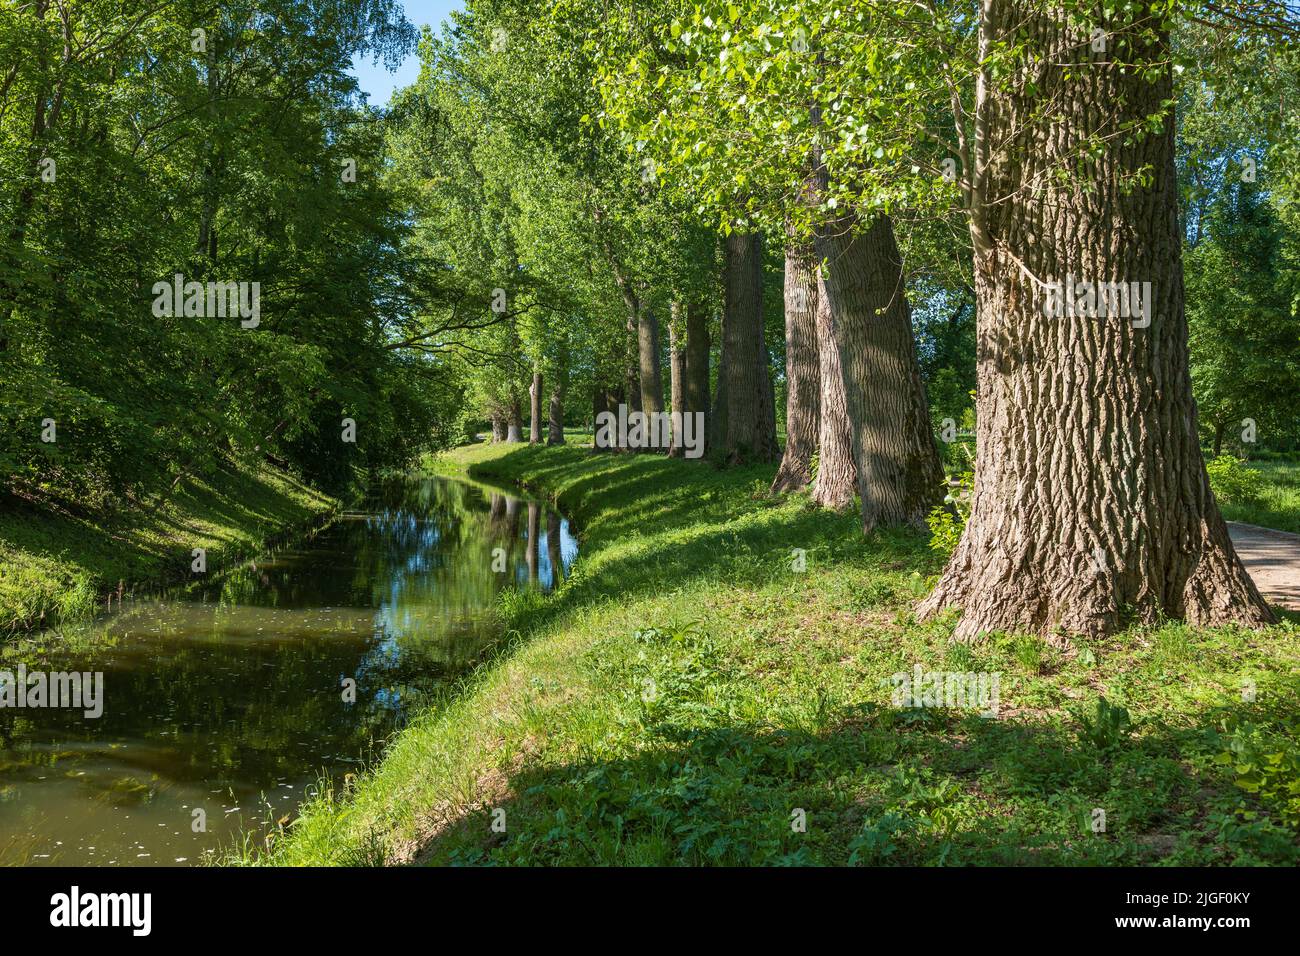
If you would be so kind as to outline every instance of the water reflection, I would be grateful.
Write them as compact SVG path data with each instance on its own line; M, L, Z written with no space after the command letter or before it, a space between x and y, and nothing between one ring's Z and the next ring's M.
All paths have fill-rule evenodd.
M337 774L365 763L436 686L479 660L496 636L489 611L498 591L508 584L552 588L566 573L578 550L567 521L546 506L498 490L446 479L424 479L379 488L370 501L309 541L216 579L204 587L135 603L109 618L10 651L0 669L104 671L105 704L102 718L88 721L80 711L0 708L0 863L165 864L198 862L203 850L228 842L239 829L290 813L322 770ZM206 833L195 833L195 809L206 816ZM349 680L355 681L355 703L344 699Z

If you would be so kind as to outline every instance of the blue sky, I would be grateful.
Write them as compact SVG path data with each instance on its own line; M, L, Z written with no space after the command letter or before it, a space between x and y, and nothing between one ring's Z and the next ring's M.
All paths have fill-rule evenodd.
M413 51L398 70L392 73L388 72L382 63L376 64L369 59L358 61L354 59L352 72L358 79L362 91L369 94L369 100L372 105L383 106L387 104L394 89L409 85L415 81L419 72L419 56ZM462 0L404 0L403 5L407 18L418 28L425 24L436 26L446 18L451 10L462 9Z

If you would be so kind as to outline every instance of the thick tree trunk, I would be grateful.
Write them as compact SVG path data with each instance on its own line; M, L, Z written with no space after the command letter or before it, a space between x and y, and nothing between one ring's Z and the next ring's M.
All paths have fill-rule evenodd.
M916 354L900 256L889 218L881 216L864 229L851 216L818 230L817 253L828 264L823 286L833 317L833 330L839 350L865 532L881 526L923 525L926 517L941 495L943 473L930 422L929 411Z
M781 464L771 487L771 494L787 493L803 488L812 480L811 463L817 448L820 424L820 374L816 324L817 286L815 251L810 244L789 245L786 250L784 301L785 314L787 398L786 405L786 445Z
M680 301L675 301L670 305L669 336L670 378L670 395L671 411L684 417L687 413L686 400L686 365L687 349L686 344L685 309ZM673 442L669 452L670 457L681 457L684 453L681 435L674 431Z
M727 238L724 295L723 341L718 393L714 414L717 439L714 450L730 462L755 461L775 461L779 453L775 432L774 398L766 347L763 334L761 236L733 231Z
M1262 624L1274 619L1235 554L1209 484L1198 443L1196 410L1191 390L1174 159L1174 120L1164 105L1173 94L1168 37L1151 44L1129 28L1111 32L1108 47L1151 68L1075 65L1090 59L1089 32L1017 3L992 0L980 29L984 46L1018 35L1040 56L1031 71L980 98L975 122L981 143L1008 145L976 165L971 190L978 315L977 456L971 518L940 583L919 610L927 617L953 606L964 611L956 636L963 640L991 630L1098 635L1115 632L1131 620L1185 619L1195 625ZM1105 315L1076 314L1049 288L1070 275L1072 283L1136 283L1150 310L1135 318L1113 302ZM1163 129L1140 136L1130 131L1163 112ZM1085 164L1086 136L1105 146ZM1044 103L1053 104L1049 119L1038 115ZM1068 167L1073 182L1054 175Z
M540 362L535 363L532 381L530 388L530 433L529 438L530 444L540 444L542 439L543 377Z
M642 411L648 415L663 412L663 393L661 367L659 325L655 311L643 303L639 311L638 326L638 352Z
M491 418L492 441L497 443L505 441L507 436L507 425L504 417L498 414L494 414Z
M844 384L830 303L824 289L824 280L819 273L816 323L821 392L817 474L811 498L819 506L838 512L845 512L853 507L857 484L857 471L853 459L852 436Z
M523 441L522 434L522 400L519 394L512 390L508 400L507 417L507 436L506 441L510 443L519 443Z

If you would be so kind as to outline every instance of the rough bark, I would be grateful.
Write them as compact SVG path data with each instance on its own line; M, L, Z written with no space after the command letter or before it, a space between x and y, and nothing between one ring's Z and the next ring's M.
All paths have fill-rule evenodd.
M522 434L522 400L518 392L512 391L508 399L507 414L507 434L506 441L510 443L519 443L523 441Z
M916 353L900 255L889 218L879 217L864 227L850 216L818 229L817 251L826 264L823 287L832 315L833 332L839 352L864 529L867 533L880 526L923 525L926 517L941 495L943 472L930 421L928 405Z
M772 495L793 492L806 486L812 479L812 456L816 453L820 424L820 373L816 325L817 287L815 254L812 244L790 244L786 249L784 298L786 354L786 444L781 463L771 488Z
M927 617L953 606L962 609L959 640L994 631L1105 635L1132 621L1184 619L1195 625L1264 624L1274 618L1236 556L1208 482L1197 438L1197 414L1191 390L1174 159L1174 121L1164 105L1172 94L1168 37L1150 43L1127 28L1111 32L1110 47L1153 67L1148 72L1101 63L1079 68L1089 55L1089 32L1019 4L990 0L980 29L985 48L1016 31L1043 57L1026 76L978 97L975 121L980 144L1007 143L1005 150L978 157L969 187L978 304L977 456L971 518L939 584L919 610ZM1124 316L1046 315L1047 284L1069 276L1077 282L1151 282L1150 324ZM1119 131L1163 111L1163 128L1142 136ZM1077 157L1085 135L1099 136L1105 147L1086 163ZM1072 183L1052 175L1063 167L1076 171ZM1053 104L1051 119L1033 115L1047 101Z
M830 305L819 269L816 323L821 390L817 474L811 498L819 506L838 512L845 512L853 507L857 484L857 471L853 459L852 437L843 378Z
M670 305L669 336L670 401L672 412L679 413L683 416L688 413L686 405L686 366L685 309L680 301L675 301ZM684 453L681 436L675 432L669 452L670 457L681 457Z
M641 410L647 414L662 413L664 409L660 351L659 323L655 311L643 302L640 307L638 319L638 352L641 398Z
M505 441L507 436L507 427L505 418L500 415L494 414L491 418L492 441L497 443Z
M535 363L532 381L529 391L530 397L530 416L529 439L530 444L540 444L542 439L542 413L543 391L543 377L540 363Z
M773 390L763 333L761 236L734 231L726 239L723 334L718 394L714 411L716 439L713 450L733 463L745 461L775 461L780 451L776 440Z

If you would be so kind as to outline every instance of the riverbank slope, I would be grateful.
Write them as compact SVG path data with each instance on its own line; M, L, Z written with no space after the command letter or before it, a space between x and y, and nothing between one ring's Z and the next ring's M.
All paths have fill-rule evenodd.
M477 863L516 864L1292 864L1300 860L1300 807L1286 792L1300 774L1295 752L1300 628L1289 622L1264 631L1140 628L1063 652L1034 637L999 635L975 647L951 644L952 619L919 625L911 610L942 562L918 533L860 534L857 518L811 510L804 499L768 500L771 467L718 471L704 463L556 448L479 445L444 455L437 469L520 483L555 500L582 532L583 549L570 580L553 596L514 595L501 606L511 645L497 660L478 670L448 704L414 721L393 741L381 763L343 792L324 791L258 862L276 864ZM965 707L893 707L897 674L928 673L998 675L996 718Z
M227 463L206 480L188 480L156 509L127 509L108 515L55 505L17 502L0 510L0 640L36 626L49 626L103 606L111 592L179 580L189 574L193 548L204 548L209 573L260 550L268 541L324 518L338 509L340 502L264 462L256 466Z

